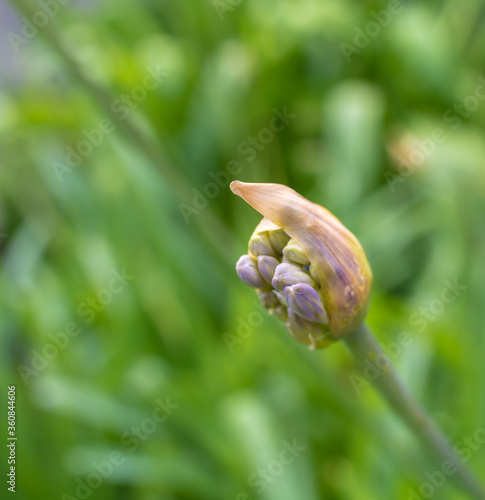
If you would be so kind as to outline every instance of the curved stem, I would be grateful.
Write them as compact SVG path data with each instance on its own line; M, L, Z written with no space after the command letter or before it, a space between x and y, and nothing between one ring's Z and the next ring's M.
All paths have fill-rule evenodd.
M425 444L439 461L441 466L448 461L452 463L455 471L452 477L458 485L465 489L474 498L478 500L485 500L485 491L473 474L463 463L453 451L451 444L424 409L411 394L392 366L388 365L380 372L378 377L373 381L381 393L391 406ZM357 330L345 339L347 345L354 355L360 368L364 368L366 359L373 364L379 355L384 356L388 359L378 341L372 333L365 325L361 325Z

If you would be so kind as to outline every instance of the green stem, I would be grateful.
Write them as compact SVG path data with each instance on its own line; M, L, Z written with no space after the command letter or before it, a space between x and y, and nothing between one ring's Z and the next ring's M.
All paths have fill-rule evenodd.
M417 402L391 365L387 365L380 373L378 377L373 381L381 393L391 406L425 444L438 460L441 466L446 461L451 461L457 470L452 477L456 483L466 490L474 498L478 500L485 500L485 491L477 480L454 452L448 440L435 424L421 405ZM361 369L365 367L365 361L369 360L373 365L379 355L386 356L378 341L372 333L365 325L361 325L357 330L345 339L348 346L356 358L358 364Z

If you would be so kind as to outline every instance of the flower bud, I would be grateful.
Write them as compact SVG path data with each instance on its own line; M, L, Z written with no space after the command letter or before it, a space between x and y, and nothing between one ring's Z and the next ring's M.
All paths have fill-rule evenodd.
M309 272L313 279L318 282L319 280L318 274L318 270L316 264L312 263L309 267Z
M325 333L319 324L311 322L302 318L292 310L288 308L288 321L286 324L287 329L294 339L299 342L311 346L311 348L321 348L326 347L335 341L326 333Z
M261 255L271 256L276 257L277 255L270 243L269 238L267 234L256 234L251 237L249 244L249 252L252 256L257 257Z
M321 300L317 292L312 287L305 284L297 284L284 288L284 293L289 307L297 314L308 321L320 323L324 324L328 324L328 317Z
M291 239L283 250L283 255L285 259L285 262L288 262L304 266L310 265L310 261L303 249L298 244L295 240Z
M282 263L277 266L272 282L272 286L278 291L282 291L285 287L300 283L303 283L312 286L316 286L316 284L309 274L304 270L298 266L287 263Z
M279 262L276 258L269 256L264 255L260 255L257 259L258 267L260 273L267 282L271 285L275 272L276 268L279 264Z
M231 184L232 191L241 197L263 215L263 219L256 229L255 234L265 233L273 249L285 253L284 260L290 260L277 266L272 282L273 287L280 292L286 287L300 284L312 287L318 295L320 302L315 301L312 292L307 292L299 295L293 290L287 294L287 301L291 304L288 312L290 319L288 324L295 336L303 339L304 326L312 331L315 324L292 312L292 305L298 311L313 318L312 313L322 321L326 316L329 325L316 324L323 334L337 340L353 332L363 321L367 311L372 279L372 273L363 249L356 238L340 221L324 208L309 201L288 187L277 184L249 184L236 181ZM281 245L285 238L282 232L292 239L283 248ZM280 246L274 243L277 237ZM298 262L302 267L290 263ZM263 254L275 257L273 253ZM269 248L265 247L265 252L269 252Z
M283 229L276 229L268 233L270 242L275 251L282 255L284 248L287 244L290 238Z
M260 274L258 268L256 260L249 255L243 255L238 261L236 265L236 270L239 277L245 284L251 287L256 288L263 288L267 286L266 282Z

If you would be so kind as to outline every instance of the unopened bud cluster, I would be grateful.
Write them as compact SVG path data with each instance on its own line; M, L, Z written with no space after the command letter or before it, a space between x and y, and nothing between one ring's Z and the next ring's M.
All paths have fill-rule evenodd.
M238 276L248 285L256 290L265 308L284 322L291 335L297 340L314 348L321 348L352 333L360 326L366 315L372 280L372 273L363 249L356 237L333 215L323 207L311 202L288 187L278 184L246 183L236 181L231 184L231 190L264 216L249 241L248 254L241 257L237 264Z
M273 228L266 230L256 231L250 239L248 253L240 258L236 266L237 274L245 284L256 289L263 305L270 313L284 322L290 334L298 341L308 345L312 348L323 348L333 342L328 326L329 320L324 304L324 299L320 292L321 286L316 275L312 276L310 269L310 261L304 251L283 229Z

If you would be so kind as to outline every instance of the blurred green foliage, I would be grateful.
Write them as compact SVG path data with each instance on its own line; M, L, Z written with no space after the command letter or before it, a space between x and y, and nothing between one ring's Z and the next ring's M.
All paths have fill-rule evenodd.
M395 362L416 395L455 443L485 425L485 308L485 168L485 105L480 86L485 74L483 58L485 8L479 0L392 3L400 11L387 16L389 4L381 1L321 0L245 0L238 2L79 1L62 4L38 33L15 44L12 33L21 35L26 24L9 10L32 21L42 8L35 0L0 4L3 13L0 93L1 373L6 385L17 385L18 499L75 498L161 500L405 499L426 480L425 472L435 470L416 441L370 387L357 394L351 382L354 364L343 343L313 354L290 339L282 325L255 306L255 296L238 280L233 268L260 216L230 193L228 167L243 181L284 183L331 210L358 236L367 252L376 278L368 321L385 347L406 330L414 339ZM297 115L270 139L265 131L276 110ZM306 449L282 469L274 461L293 440ZM446 279L467 287L452 303L439 305ZM479 447L469 456L469 464L484 477L485 449ZM448 481L435 495L441 499L465 499ZM270 483L255 483L255 473L271 466ZM159 83L147 89L149 71L164 71ZM81 157L70 165L66 148L73 148ZM135 278L113 283L114 271ZM90 480L93 493L75 489ZM238 343L227 342L227 334L238 336Z

